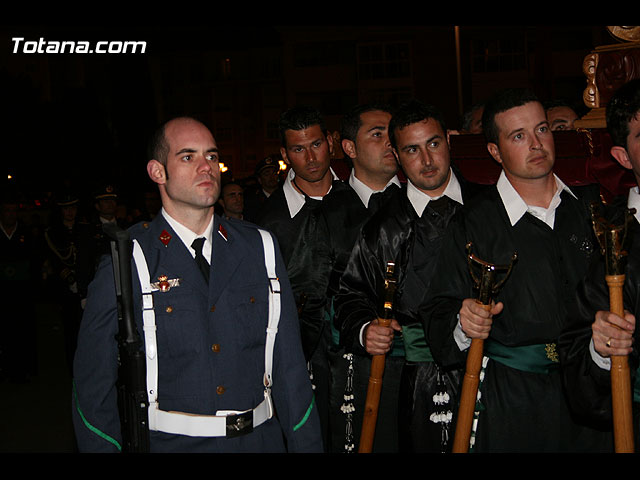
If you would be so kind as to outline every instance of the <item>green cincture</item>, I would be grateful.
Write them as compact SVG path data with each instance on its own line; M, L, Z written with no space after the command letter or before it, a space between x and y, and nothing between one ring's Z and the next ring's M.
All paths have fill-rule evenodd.
M547 374L557 370L559 366L558 356L555 343L530 345L514 347L508 347L494 340L488 339L484 344L485 355L493 360L518 370L534 373Z
M422 324L414 323L416 324L404 325L402 327L402 335L404 342L404 350L406 361L417 363L422 362L433 362L433 357L427 344Z

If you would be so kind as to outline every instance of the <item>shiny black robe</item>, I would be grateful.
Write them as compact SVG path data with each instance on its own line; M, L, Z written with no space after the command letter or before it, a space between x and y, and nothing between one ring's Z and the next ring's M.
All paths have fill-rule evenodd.
M368 211L352 188L340 180L334 180L330 191L321 201L307 197L303 208L291 219L283 188L279 188L268 198L257 224L274 233L280 246L298 309L303 350L310 369L317 405L321 420L325 450L332 451L329 429L331 374L330 356L337 356L331 329L331 299L337 290L338 281L346 265L351 249L362 224L368 216Z
M266 202L263 213L257 221L257 224L274 233L280 246L299 311L303 348L307 361L311 358L322 338L331 339L330 327L326 317L327 301L337 289L337 283L346 265L350 252L363 221L367 218L367 210L351 187L340 180L334 180L330 191L321 201L307 197L304 207L291 219L283 188L278 188Z
M411 336L418 339L417 344L405 345L402 333L396 335L393 349L386 361L381 406L373 451L384 452L404 451L415 452L435 452L448 451L450 425L432 422L429 417L441 410L431 400L435 393L446 390L454 403L456 397L461 373L455 369L445 372L431 362L421 360L429 356L427 343L420 336L422 328L418 315L418 309L427 291L446 227L461 205L450 199L429 202L421 217L415 211L403 187L364 225L352 252L347 268L341 279L339 292L335 300L336 315L334 321L340 332L340 340L346 351L355 353L353 386L355 410L353 418L354 442L358 443L371 359L360 342L359 335L364 325L383 313L380 299L384 298L386 262L395 262L397 287L394 299L394 316L402 326L418 329L418 333ZM469 184L458 174L464 201L468 201L480 189L478 185ZM406 348L418 354L420 360L405 358Z
M482 260L499 265L508 265L514 252L519 256L509 277L494 298L496 302L503 302L505 308L494 319L489 339L485 341L485 355L489 341L508 347L541 345L550 360L557 364L556 343L566 324L566 316L571 307L576 286L586 273L597 249L589 218L589 203L598 198L596 189L585 187L572 187L578 199L565 192L561 194L561 202L556 211L554 229L527 212L513 227L496 187L492 186L474 199L473 204L466 206L451 223L432 282L430 294L420 313L434 358L445 366L464 365L467 351L460 350L452 335L458 323L457 315L464 298L476 298L476 293L470 274L465 245L472 241L472 252ZM576 422L571 416L564 394L559 367L548 373L537 373L496 360L489 360L482 374L480 411L473 452L554 452L607 451L607 441L600 432Z
M599 367L592 359L589 347L591 341L592 331L591 327L597 310L609 311L609 291L606 282L604 257L600 256L598 261L594 262L585 278L577 287L575 304L569 315L569 322L558 343L558 347L563 367L563 374L570 404L575 414L591 421L601 429L612 432L612 400L610 371ZM636 319L640 318L640 224L634 220L629 230L631 241L626 259L625 281L623 293L624 308L635 315ZM634 348L628 359L634 396L633 409L636 452L640 451L639 423L640 419L640 391L638 383L638 366L640 362L640 353L637 348L640 337L639 329L636 328L634 336ZM619 210L626 208L626 198L616 201Z

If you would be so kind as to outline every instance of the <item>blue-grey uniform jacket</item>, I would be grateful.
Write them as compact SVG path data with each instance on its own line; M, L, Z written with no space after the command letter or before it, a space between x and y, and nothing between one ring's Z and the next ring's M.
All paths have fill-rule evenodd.
M213 415L219 410L245 410L254 408L264 400L265 345L268 316L268 283L261 238L256 226L246 222L214 218L210 280L208 288L192 256L161 214L153 222L137 224L130 229L131 237L138 241L144 252L152 283L162 276L180 280L179 285L164 291L153 291L157 330L158 366L158 403L161 410ZM273 356L273 386L271 391L276 415L247 434L236 437L195 437L150 431L151 452L320 452L322 448L319 424L310 381L302 352L296 308L279 250L276 243L276 270L281 286L282 307ZM117 306L111 257L105 256L90 287L80 330L74 368L73 418L79 449L84 452L119 451L122 444L116 389L117 371ZM136 321L142 339L141 291L134 264L132 265Z

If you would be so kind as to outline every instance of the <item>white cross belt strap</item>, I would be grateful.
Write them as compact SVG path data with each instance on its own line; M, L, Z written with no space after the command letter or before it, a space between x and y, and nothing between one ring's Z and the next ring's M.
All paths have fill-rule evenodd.
M219 411L214 415L198 415L190 413L160 410L158 400L158 369L155 315L149 271L142 249L137 241L133 239L133 256L138 274L142 291L143 327L145 340L149 424L149 430L182 435L202 437L231 437L247 433L273 416L273 407L270 394L272 379L273 351L280 317L280 284L276 275L274 246L271 234L259 228L263 244L265 264L269 281L269 317L266 333L264 386L264 400L252 410L240 411Z

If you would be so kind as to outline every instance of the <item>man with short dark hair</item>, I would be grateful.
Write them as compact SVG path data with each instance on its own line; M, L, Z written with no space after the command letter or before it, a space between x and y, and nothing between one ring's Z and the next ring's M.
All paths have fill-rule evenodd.
M341 141L343 150L352 166L348 182L358 195L371 214L383 203L384 199L378 201L376 193L383 192L393 185L399 188L400 184L396 174L398 167L389 139L388 126L391 116L391 109L387 106L372 104L357 105L344 115L341 125ZM370 199L374 198L375 205L370 205Z
M218 146L208 128L193 118L181 117L168 121L160 130L167 148L154 151L154 156L147 164L147 174L158 186L163 208L153 221L140 223L130 229L133 245L133 300L136 328L145 345L150 452L276 453L281 452L321 452L322 446L317 413L301 347L295 304L282 259L271 234L246 222L228 221L213 213L220 189ZM123 447L116 384L118 377L118 310L111 257L105 256L89 290L87 305L81 324L74 367L73 421L80 451L117 452Z
M414 100L399 107L394 113L388 126L394 153L408 180L399 194L392 196L363 226L340 284L341 288L336 299L336 323L340 328L340 339L346 350L354 353L355 370L353 382L355 410L353 416L354 447L359 444L371 355L386 355L381 401L376 428L374 452L448 452L448 438L460 376L458 371L445 371L433 362L417 312L422 297L428 290L433 266L447 224L469 194L469 189L464 179L451 168L446 130L442 115L436 108ZM389 328L378 324L377 319L382 310L387 262L394 262L397 293L393 303L394 317ZM438 404L432 400L438 393L444 398L446 393L451 399ZM366 371L366 375L355 375L360 370Z
M496 93L485 105L482 122L489 152L503 168L497 184L481 191L451 223L438 261L428 297L421 309L422 320L434 358L444 366L463 365L472 339L483 339L484 359L470 447L475 452L582 452L607 450L607 441L600 432L579 423L572 417L564 393L556 343L563 328L577 283L585 274L596 248L589 215L589 203L598 197L597 189L568 188L553 172L555 153L553 137L542 105L531 92L518 88ZM466 246L470 243L472 254L483 261L498 265L509 265L515 252L518 260L487 310L477 302Z
M614 199L609 207L621 221L627 208L635 208L634 220L629 226L628 237L632 242L625 246L629 253L622 261L626 262L624 290L623 294L625 313L624 318L609 311L610 305L609 291L605 279L605 258L600 259L578 287L576 306L570 316L572 322L561 339L560 348L569 399L576 412L595 420L606 430L612 430L611 355L628 356L632 381L638 378L638 331L635 327L637 318L640 314L638 296L640 288L640 186L635 186L623 197ZM640 185L640 79L635 79L621 86L613 95L606 108L607 128L612 140L611 154L619 164L633 172L638 185ZM637 453L640 445L640 398L632 382L635 448Z
M222 186L219 202L223 209L224 218L230 218L243 219L244 201L244 189L238 183L232 182L228 182Z
M544 104L548 122L552 131L567 130L575 130L575 121L579 118L575 110L569 103L562 100L557 100L555 101L551 101Z
M256 223L275 234L279 243L298 306L303 347L315 388L315 393L322 424L326 450L330 452L329 410L330 370L328 358L333 342L331 328L331 299L337 288L337 282L345 266L365 211L364 207L353 190L336 176L330 166L333 147L331 135L327 133L323 116L315 107L297 106L283 112L280 121L282 159L291 167L283 184L268 199Z

